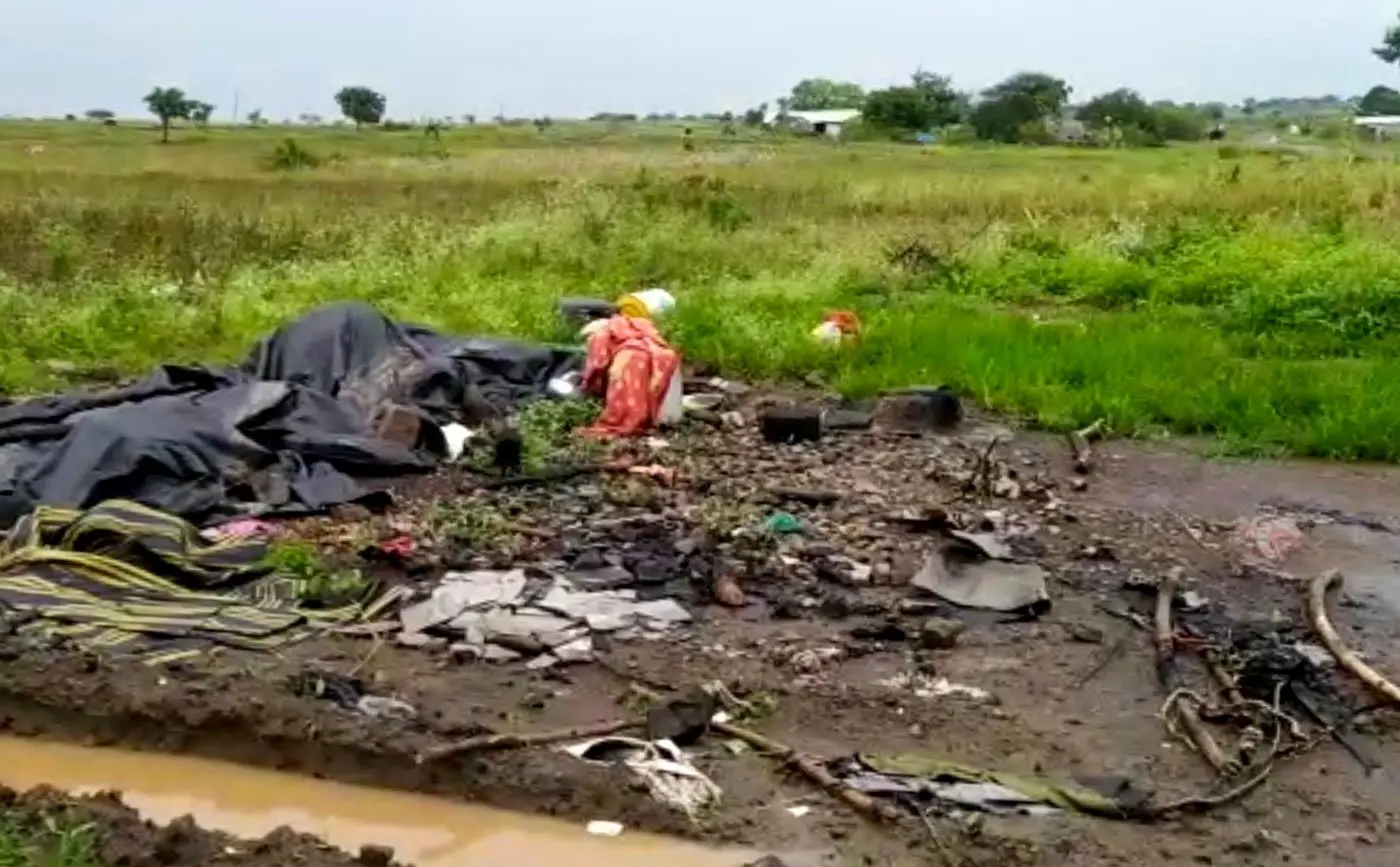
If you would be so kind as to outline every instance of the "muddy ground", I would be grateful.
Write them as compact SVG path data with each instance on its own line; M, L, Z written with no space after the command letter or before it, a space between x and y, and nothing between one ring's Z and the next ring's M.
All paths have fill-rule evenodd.
M805 754L833 758L857 753L928 753L966 765L1059 778L1115 773L1153 784L1162 800L1208 790L1213 774L1157 717L1166 695L1155 674L1151 635L1123 615L1151 612L1152 592L1133 588L1172 574L1209 602L1193 621L1213 637L1264 619L1306 631L1302 592L1314 570L1337 564L1362 576L1333 615L1342 635L1384 671L1399 672L1389 550L1400 521L1399 475L1390 470L1206 461L1173 448L1101 443L1091 473L1077 474L1064 441L972 419L950 436L843 431L807 446L765 444L751 424L734 430L697 425L659 441L618 447L633 463L674 469L672 485L638 474L597 474L536 487L482 492L479 475L459 470L400 484L396 511L380 518L351 514L297 524L297 531L351 556L365 541L411 532L421 545L403 566L375 567L375 575L402 586L426 586L448 568L601 558L644 574L696 611L697 623L663 640L602 644L599 662L538 671L360 636L328 635L276 656L223 652L160 671L10 636L0 641L0 716L11 733L227 759L353 782L406 789L582 821L615 818L631 828L750 846L801 862L1119 865L1315 863L1392 864L1399 849L1400 788L1388 770L1367 774L1345 750L1329 741L1280 761L1265 785L1241 801L1208 812L1143 823L1063 815L1037 818L909 816L894 826L871 823L774 760L709 737L688 751L724 792L722 806L696 823L658 804L624 770L592 766L545 748L475 752L420 764L419 752L471 734L569 729L637 716L634 683L662 692L717 680L768 709L749 725ZM962 528L1000 527L1020 557L1047 570L1051 610L1022 620L931 604L910 611L908 582L940 535L926 518L942 510ZM291 679L310 670L359 677L371 692L407 701L419 710L416 721L375 719L290 690ZM462 494L502 514L510 529L473 552L434 541L425 502ZM1271 508L1289 510L1308 540L1283 562L1260 561L1240 538L1234 521ZM781 508L801 520L804 530L762 555L713 546L735 524L758 523ZM1364 715L1360 735L1387 768L1400 758L1387 714ZM949 649L928 647L921 629L931 615L962 620L967 629ZM745 604L719 605L712 584L719 573L737 576ZM818 489L840 495L834 503L811 505L771 494L777 488ZM988 691L991 699L921 693L936 678ZM1330 676L1353 709L1369 703L1355 683Z
M295 864L304 867L391 867L382 850L367 848L354 857L328 846L313 837L282 828L257 841L241 840L199 827L188 817L160 827L146 821L122 803L116 792L78 798L50 789L38 789L22 794L0 787L0 809L4 812L7 830L24 837L38 857L11 863L64 865L79 863L74 847L83 847L100 864L115 867L142 867L156 864L177 867L278 867ZM70 837L65 848L51 835L54 827L72 829L85 843ZM66 858L57 854L60 850L68 853ZM7 857L20 854L7 850Z

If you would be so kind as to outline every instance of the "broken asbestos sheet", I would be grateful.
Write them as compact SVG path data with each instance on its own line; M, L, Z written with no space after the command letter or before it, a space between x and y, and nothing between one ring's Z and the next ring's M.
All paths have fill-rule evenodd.
M621 638L656 636L691 620L691 614L674 599L637 600L635 589L584 590L568 579L535 570L518 569L506 571L449 572L426 600L403 608L401 644L420 646L433 636L445 636L452 640L451 650L490 661L511 661L528 657L530 668L544 668L560 663L590 661L593 657L593 635L607 632Z
M988 535L953 532L951 541L928 555L922 568L912 579L912 585L962 607L1007 612L1044 613L1050 606L1043 569L1036 564L1012 562L1012 553L1006 545Z

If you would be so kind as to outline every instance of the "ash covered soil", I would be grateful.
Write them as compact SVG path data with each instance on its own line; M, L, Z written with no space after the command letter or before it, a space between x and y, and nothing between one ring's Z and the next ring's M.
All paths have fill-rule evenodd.
M1156 674L1151 626L1155 582L1170 576L1181 585L1179 650L1217 647L1237 662L1250 634L1274 648L1308 641L1304 573L1292 563L1325 564L1328 551L1311 540L1323 528L1348 525L1355 500L1382 534L1393 473L1337 476L1296 467L1216 462L1130 445L1100 444L1089 473L1076 473L1067 443L973 419L952 434L912 436L865 430L835 432L807 446L765 444L754 427L692 426L658 439L612 444L610 458L675 473L604 472L533 486L484 490L483 475L458 469L400 484L395 509L380 517L352 511L292 524L292 531L350 560L368 543L409 535L416 546L398 562L364 567L394 586L425 593L449 570L503 569L529 563L552 571L624 569L647 595L672 597L694 613L695 622L657 638L594 637L595 661L531 670L524 660L487 662L432 634L406 647L396 634L326 635L276 656L228 651L158 670L13 636L0 641L0 715L14 734L222 758L359 783L408 789L582 821L614 819L629 827L772 852L793 863L1154 864L1395 863L1400 791L1388 769L1398 760L1393 716L1349 676L1326 668L1308 669L1325 706L1367 710L1345 726L1373 771L1315 724L1250 795L1217 808L1143 822L1074 815L1025 816L900 806L899 822L872 822L782 761L712 732L685 749L696 766L724 791L719 804L692 819L656 801L626 768L586 763L547 746L472 750L422 762L422 754L463 738L493 733L553 732L639 718L645 709L636 687L665 695L718 680L754 711L738 722L809 757L921 753L974 768L1068 780L1118 774L1155 790L1158 802L1218 791L1211 769L1159 715L1168 696ZM910 585L929 554L947 543L950 529L982 534L1010 548L1011 559L1043 568L1050 609L1012 614L956 608ZM1333 603L1332 618L1344 638L1380 670L1399 671L1393 614L1383 600L1355 595ZM1236 525L1271 506L1303 531L1303 546L1278 561L1259 556ZM310 674L412 705L413 719L375 716L293 688ZM1221 693L1183 651L1185 678L1227 750L1252 726L1212 712ZM472 546L445 537L438 503L461 497L463 509ZM778 512L800 523L757 532Z

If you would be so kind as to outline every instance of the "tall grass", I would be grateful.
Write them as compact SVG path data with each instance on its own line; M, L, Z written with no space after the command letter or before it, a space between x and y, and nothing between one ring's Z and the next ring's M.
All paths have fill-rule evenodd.
M1119 431L1213 433L1242 449L1389 460L1400 457L1400 331L1400 257L1391 240L1400 226L1400 198L1392 162L1340 152L1302 156L1200 147L1138 152L847 146L754 136L737 142L703 137L695 153L682 150L679 133L562 125L548 131L477 129L449 132L438 145L415 133L296 132L297 147L316 168L277 169L288 131L181 131L170 147L157 146L148 130L0 124L0 314L8 329L0 350L0 388L25 392L59 385L54 369L139 371L157 362L232 359L260 334L318 302L363 298L394 314L459 331L557 337L554 299L666 284L681 300L667 331L688 356L745 376L781 378L818 370L853 394L913 383L949 383L1034 423L1056 428L1104 417ZM826 309L857 310L867 327L860 345L832 352L806 336Z

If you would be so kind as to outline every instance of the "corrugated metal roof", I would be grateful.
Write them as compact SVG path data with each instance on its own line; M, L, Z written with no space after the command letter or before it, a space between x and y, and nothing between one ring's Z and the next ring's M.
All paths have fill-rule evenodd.
M807 111L791 110L786 113L789 118L814 125L819 124L839 124L849 122L860 117L861 113L859 109L833 109L831 110L817 110ZM778 116L778 112L770 111L767 121L772 123Z

